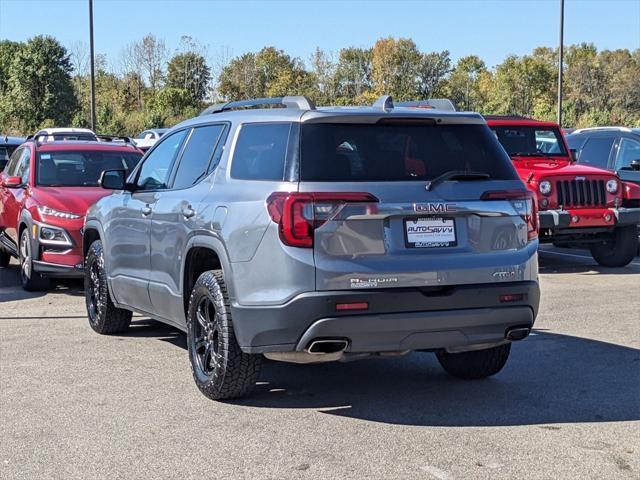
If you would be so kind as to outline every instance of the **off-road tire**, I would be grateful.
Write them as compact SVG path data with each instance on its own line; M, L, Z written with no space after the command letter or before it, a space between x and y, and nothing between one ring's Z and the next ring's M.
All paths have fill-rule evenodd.
M106 273L104 265L104 252L101 240L96 240L90 246L85 259L84 281L85 299L90 327L96 332L102 334L114 334L126 331L131 323L132 311L115 307L109 293Z
M499 346L487 349L458 353L448 353L445 351L440 351L436 353L437 358L440 364L448 374L458 378L467 379L479 379L488 377L497 374L505 365L509 356L511 344L507 343Z
M38 291L50 288L50 283L49 279L34 271L33 256L33 250L30 238L30 229L25 228L20 235L19 252L20 277L22 286L25 291Z
M223 275L221 270L213 270L202 273L194 285L189 301L187 320L187 340L189 356L194 380L201 392L210 399L217 400L236 398L246 395L252 390L259 376L262 356L247 354L240 349L235 334L231 314L229 298ZM209 356L207 362L207 350Z
M638 250L638 232L636 224L627 226L616 227L614 231L612 240L605 243L592 245L590 249L592 256L600 265L608 267L623 267L629 264L635 256Z
M8 266L10 262L11 256L10 254L0 247L0 268L5 268Z

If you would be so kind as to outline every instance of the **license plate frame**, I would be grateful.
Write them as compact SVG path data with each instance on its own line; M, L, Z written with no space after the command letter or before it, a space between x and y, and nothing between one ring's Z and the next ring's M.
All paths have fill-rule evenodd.
M405 218L403 221L404 239L406 248L446 248L458 246L458 240L455 225L455 220L453 217L431 216L425 216L423 217ZM451 227L451 233L443 232L439 236L434 232L434 239L429 241L416 241L415 237L419 237L422 233L418 232L409 233L409 226L412 224L417 227L421 221L424 227L434 226L438 226L447 228Z

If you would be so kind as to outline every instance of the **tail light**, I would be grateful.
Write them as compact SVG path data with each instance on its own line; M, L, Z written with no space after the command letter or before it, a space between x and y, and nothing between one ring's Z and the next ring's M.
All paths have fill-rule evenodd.
M537 201L535 194L528 190L506 190L504 191L489 191L484 193L481 198L483 200L505 200L509 201L527 225L527 230L528 241L537 238L539 229Z
M281 241L286 245L305 248L312 248L314 231L336 215L346 204L355 203L375 203L379 201L373 194L362 192L311 192L307 193L297 192L274 192L267 198L267 210L272 220L278 224ZM365 213L373 213L377 210L374 206L368 205Z

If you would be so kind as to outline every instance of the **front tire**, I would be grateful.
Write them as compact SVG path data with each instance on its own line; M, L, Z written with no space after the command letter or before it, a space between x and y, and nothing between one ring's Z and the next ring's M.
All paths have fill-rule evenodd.
M25 228L22 232L20 236L19 253L20 273L21 282L22 286L25 291L36 291L46 289L50 287L50 283L47 278L34 271L33 258L33 251L28 228Z
M88 314L89 324L94 331L101 334L111 334L124 332L128 329L132 316L131 311L115 307L109 295L106 272L104 265L104 252L101 240L96 240L90 246L85 259L84 281L85 299Z
M187 342L192 371L195 382L202 393L210 399L217 400L241 397L251 391L258 379L262 357L245 353L240 349L235 334L231 316L229 299L222 271L214 270L203 273L195 283L189 302L187 321Z
M436 353L438 361L447 373L455 377L465 379L479 379L488 377L496 374L502 370L508 359L511 347L511 343L507 343L499 346L486 349L457 353L448 353L445 351L440 351Z
M638 249L637 225L629 225L631 226L616 227L611 241L604 243L591 246L590 250L593 257L600 265L608 267L623 267L629 264L635 256Z

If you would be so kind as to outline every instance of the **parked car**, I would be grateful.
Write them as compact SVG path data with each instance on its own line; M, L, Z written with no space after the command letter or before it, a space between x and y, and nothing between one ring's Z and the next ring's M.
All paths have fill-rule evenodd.
M142 132L133 140L141 150L145 151L152 147L168 129L164 128L160 128L156 129L149 129Z
M497 373L506 364L512 342L527 337L538 311L537 219L533 194L524 187L509 159L480 115L430 109L395 108L391 97L383 97L370 108L317 107L303 96L234 102L207 109L207 113L168 130L129 177L119 170L105 171L101 185L117 192L100 200L88 210L84 234L86 300L90 325L97 333L108 334L127 330L134 310L186 331L194 382L211 400L235 397L248 393L257 379L262 358L302 363L400 355L416 350L434 351L446 372L461 378L483 378Z
M529 189L537 195L539 207L540 231L540 240L564 247L589 248L594 259L601 265L612 267L623 267L632 261L637 251L637 237L636 226L640 221L640 190L637 186L627 185L614 173L595 166L575 163L558 125L551 122L541 122L520 117L486 116L487 122L513 161L517 171Z
M570 148L575 150L578 163L611 170L616 172L623 181L633 182L640 185L640 129L633 129L622 127L596 127L576 130L566 138Z
M11 137L5 135L4 137L0 137L0 171L2 171L5 167L8 162L10 157L15 150L25 141L25 137Z
M18 148L12 155L8 164L0 176L0 267L7 267L11 256L19 258L22 284L26 290L47 288L49 276L82 277L83 267L82 232L85 213L90 204L110 193L98 186L98 180L103 170L117 168L127 171L133 169L142 156L141 152L131 145L68 141L48 141L44 143L31 139Z
M68 141L72 140L81 141L98 141L96 134L91 129L77 128L70 128L65 127L61 128L54 128L42 129L33 135L26 138L33 139L40 142L61 141Z

